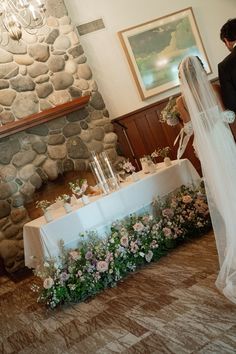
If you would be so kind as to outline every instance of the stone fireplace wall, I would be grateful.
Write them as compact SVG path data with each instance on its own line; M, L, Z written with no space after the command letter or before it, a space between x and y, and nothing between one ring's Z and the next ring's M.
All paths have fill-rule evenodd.
M90 94L91 98L86 107L67 115L4 138L0 138L0 255L8 272L14 272L24 266L23 237L23 225L30 220L24 205L29 200L37 189L48 180L55 180L62 172L74 170L83 171L87 169L90 151L100 152L106 150L113 162L117 159L116 147L117 137L113 130L105 105L96 83L93 79L91 70L78 37L71 22L64 4L63 0L48 0L47 7L47 20L45 26L31 34L24 32L22 38L19 42L9 39L7 33L3 33L0 45L0 121L2 126L20 120L27 116L61 104L82 96Z

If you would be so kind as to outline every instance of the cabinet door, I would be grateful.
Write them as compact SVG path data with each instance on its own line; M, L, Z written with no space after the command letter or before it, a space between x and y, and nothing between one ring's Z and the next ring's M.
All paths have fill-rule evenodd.
M141 168L139 160L142 156L150 154L156 149L167 146L171 148L170 155L171 159L176 159L179 141L174 147L174 142L180 131L182 125L171 126L160 122L159 117L161 111L166 104L165 102L149 108L143 109L141 111L130 113L130 114L115 120L113 123L118 137L118 144L121 155L131 159L129 160L139 168ZM182 158L188 158L193 164L199 173L201 174L200 162L196 156L192 144L192 139L191 139ZM157 161L162 161L159 157Z

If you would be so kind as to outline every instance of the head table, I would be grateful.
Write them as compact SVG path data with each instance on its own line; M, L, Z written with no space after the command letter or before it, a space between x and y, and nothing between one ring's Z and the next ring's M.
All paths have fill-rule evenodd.
M201 178L188 159L178 160L173 161L171 166L165 167L164 163L159 163L154 173L144 174L143 171L138 172L139 180L135 182L129 181L122 183L120 189L107 195L91 197L89 205L76 204L72 206L72 211L66 214L64 208L60 207L51 211L53 218L51 222L46 223L44 216L36 219L24 225L23 232L25 260L25 265L30 268L34 268L48 257L57 257L60 252L60 242L62 239L66 248L75 248L81 238L81 233L92 230L97 232L98 237L104 237L110 226L113 221L123 218L128 215L139 212L149 208L155 197L163 197L180 186L192 184Z

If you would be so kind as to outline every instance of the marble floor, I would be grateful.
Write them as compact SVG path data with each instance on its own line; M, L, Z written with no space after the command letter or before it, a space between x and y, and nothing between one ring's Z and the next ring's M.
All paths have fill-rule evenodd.
M16 283L4 276L0 277L0 353L33 353L104 354L112 353L141 354L158 353L162 354L171 353L219 354L236 353L236 305L232 304L217 291L214 284L216 277L218 264L213 234L209 233L203 237L187 243L174 250L158 262L150 265L129 276L115 288L107 290L88 302L68 306L52 311L36 303L35 295L30 289L33 279L32 275Z

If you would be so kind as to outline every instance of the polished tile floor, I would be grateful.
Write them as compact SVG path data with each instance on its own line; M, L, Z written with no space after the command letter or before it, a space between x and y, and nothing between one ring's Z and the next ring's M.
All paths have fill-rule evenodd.
M158 353L162 354L171 353L217 354L236 353L236 305L232 304L217 291L214 284L216 277L218 265L213 233L209 233L203 237L187 243L174 250L158 262L150 265L129 276L115 288L107 290L88 302L68 306L52 311L36 303L35 294L29 290L34 277L29 277L18 282L14 282L6 277L0 277L0 353L47 353L90 354L94 353L105 354L112 353L141 354Z

